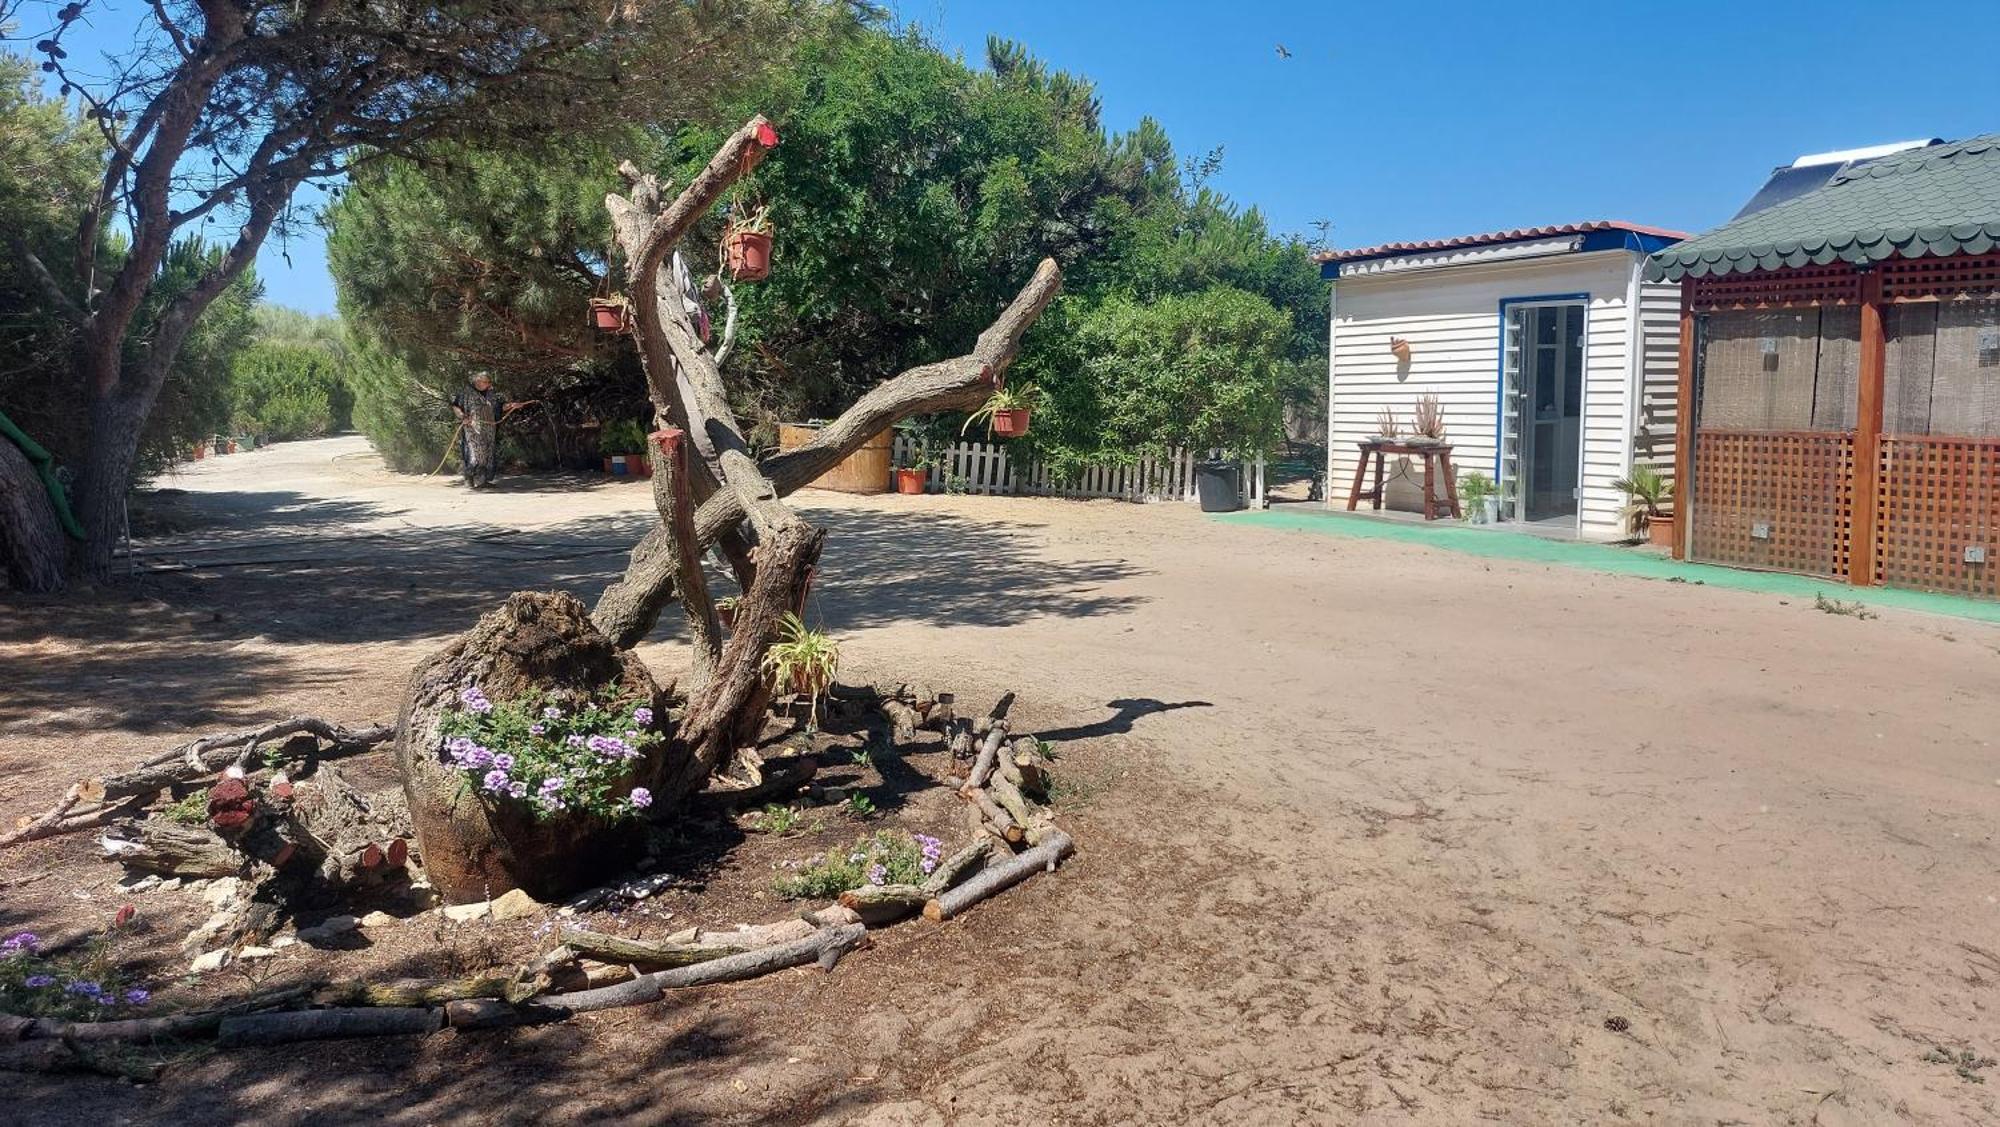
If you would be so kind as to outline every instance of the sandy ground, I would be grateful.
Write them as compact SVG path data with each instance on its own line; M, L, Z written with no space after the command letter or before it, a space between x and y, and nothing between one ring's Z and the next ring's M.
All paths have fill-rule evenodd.
M282 1123L534 1121L972 1123L1964 1123L2000 1121L2000 1083L1976 1083L1922 1058L1934 1046L2000 1056L2000 873L1996 873L1998 631L1974 624L1889 611L1863 621L1756 594L1466 558L1404 544L1230 526L1176 505L806 495L804 509L832 529L815 609L843 638L851 677L915 677L978 697L1018 689L1025 721L1077 749L1079 858L1061 872L949 926L899 929L828 976L802 972L520 1034L230 1055L191 1063L152 1086L0 1076L0 1097L31 1122L136 1122L166 1117ZM643 485L525 480L486 495L384 473L357 439L330 439L202 463L170 482L222 525L148 545L139 598L0 607L0 818L38 806L79 770L123 763L181 733L293 712L386 717L413 658L515 586L559 586L593 597L647 518ZM77 900L106 895L63 861L81 842L0 856L6 880L71 883ZM646 655L668 666L675 646L667 628ZM0 927L42 922L0 904Z

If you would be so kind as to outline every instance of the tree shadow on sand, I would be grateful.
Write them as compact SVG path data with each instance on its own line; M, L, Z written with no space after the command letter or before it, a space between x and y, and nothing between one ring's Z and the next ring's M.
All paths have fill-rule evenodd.
M271 693L333 687L353 674L339 668L302 670L283 655L284 646L351 645L439 638L459 632L515 589L566 590L591 603L622 572L631 548L657 519L643 511L587 517L528 530L473 522L418 528L380 524L397 510L362 502L275 492L201 495L225 520L216 527L136 542L130 563L135 579L113 590L0 606L0 647L21 655L20 674L0 690L0 726L51 736L114 727L164 731L266 715L259 702ZM845 510L810 514L829 529L826 553L811 608L835 631L915 622L940 626L999 624L1033 616L1084 618L1124 613L1142 600L1104 588L1141 571L1119 559L1055 563L1040 553L1035 526L947 514ZM670 607L654 634L655 641L680 637L684 626ZM718 571L711 573L719 594L733 589Z

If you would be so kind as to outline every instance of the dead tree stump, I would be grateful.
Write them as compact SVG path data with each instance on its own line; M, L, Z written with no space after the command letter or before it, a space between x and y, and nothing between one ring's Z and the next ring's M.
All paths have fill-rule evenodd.
M525 803L482 795L442 753L441 720L457 704L461 690L476 686L496 703L538 692L579 701L609 690L666 716L665 694L635 655L617 649L591 622L584 604L566 594L519 592L413 671L401 710L396 747L411 819L429 880L452 903L473 902L520 887L540 900L554 900L591 886L635 860L643 841L639 826L571 812L539 821ZM671 738L632 762L632 784L652 789L662 810L678 810L688 788L701 782L701 773L686 769L687 749Z

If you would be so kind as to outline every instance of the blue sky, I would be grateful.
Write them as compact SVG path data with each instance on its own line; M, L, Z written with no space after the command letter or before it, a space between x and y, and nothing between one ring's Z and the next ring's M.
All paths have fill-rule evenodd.
M2000 4L1950 1L1900 5L1773 0L1661 3L1443 0L1355 3L1326 0L903 0L893 9L977 63L989 32L1022 41L1052 65L1096 80L1109 129L1123 130L1148 113L1162 122L1184 156L1223 146L1226 161L1214 183L1241 203L1259 205L1277 230L1305 233L1315 220L1331 220L1334 245L1353 245L1610 217L1698 232L1726 220L1774 166L1805 153L1928 136L1955 138L2000 130L2000 68L1967 58L1929 57L1948 44L1991 44L2000 34ZM315 232L266 249L258 264L270 300L323 313L334 307L321 241ZM118 16L139 6L123 2L97 17L96 41L118 43Z

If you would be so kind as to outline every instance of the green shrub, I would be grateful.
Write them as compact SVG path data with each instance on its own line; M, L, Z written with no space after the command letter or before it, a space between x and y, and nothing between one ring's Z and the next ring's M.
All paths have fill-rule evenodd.
M238 353L231 368L231 392L234 401L229 423L233 429L280 441L323 436L351 425L353 395L343 375L339 358L328 350L307 344L260 340Z

